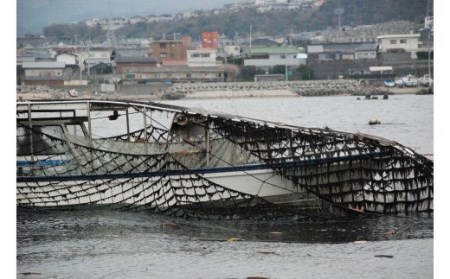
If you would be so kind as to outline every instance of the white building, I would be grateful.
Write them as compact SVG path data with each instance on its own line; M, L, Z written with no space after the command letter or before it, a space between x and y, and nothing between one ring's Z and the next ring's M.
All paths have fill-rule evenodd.
M377 37L377 42L379 46L378 50L380 53L400 51L411 52L411 59L417 59L417 52L419 49L419 44L422 44L419 40L421 34L399 34L397 35L383 35Z
M217 56L217 50L215 49L196 49L194 50L187 50L187 65L190 67L205 67L216 66L217 64L216 60Z
M257 47L251 49L250 53L250 57L244 59L244 66L267 67L273 67L279 65L293 66L297 67L300 65L306 64L306 59L302 56L300 51L298 48L290 47Z
M238 43L227 43L223 45L223 49L226 55L229 56L234 56L232 57L240 56L240 53L241 49Z
M78 65L77 56L73 54L67 53L61 53L63 54L58 54L56 57L56 61L59 62L63 62L66 64L64 65L73 66Z

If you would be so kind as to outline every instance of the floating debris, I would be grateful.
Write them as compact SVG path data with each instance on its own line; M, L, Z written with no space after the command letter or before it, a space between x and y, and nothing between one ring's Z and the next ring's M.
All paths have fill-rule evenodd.
M383 234L386 235L392 235L396 234L396 230L392 228L385 228L385 230Z
M283 234L283 232L277 231L273 231L269 233L272 235L274 235L278 236Z
M273 251L258 251L257 253L268 255L279 255L279 254Z
M161 228L177 229L181 228L180 227L179 225L173 222L165 222L161 223Z
M394 258L394 256L392 255L374 255L374 257L385 258Z
M371 120L367 123L370 125L376 125L381 124L381 121L374 119L376 120Z
M234 238L230 238L226 241L231 242L239 242L243 240L241 238L233 237Z
M78 94L77 90L73 89L70 89L68 93L70 97L78 97L79 94Z

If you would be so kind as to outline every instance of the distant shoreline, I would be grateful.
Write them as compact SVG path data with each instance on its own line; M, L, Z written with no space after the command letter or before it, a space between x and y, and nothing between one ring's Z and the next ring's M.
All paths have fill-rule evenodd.
M424 87L415 87L393 88L368 86L360 89L362 90L355 92L356 91L345 92L341 91L327 92L304 92L300 94L287 89L234 90L203 90L194 92L186 93L173 92L172 94L168 94L151 92L136 92L128 93L124 87L121 87L119 92L109 93L101 93L93 94L89 88L86 90L79 89L78 97L72 97L67 93L70 87L62 89L56 89L45 87L39 87L35 89L31 87L26 90L18 90L16 96L16 100L54 100L77 99L131 100L142 101L151 101L174 100L184 99L189 100L212 99L227 99L277 97L309 97L320 96L324 97L329 96L354 96L377 95L403 95L407 94L414 95L427 92L428 88Z

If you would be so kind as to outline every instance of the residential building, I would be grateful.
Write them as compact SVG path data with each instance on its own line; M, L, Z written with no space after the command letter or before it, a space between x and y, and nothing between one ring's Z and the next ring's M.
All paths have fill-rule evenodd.
M308 57L313 60L323 61L338 60L345 60L368 59L377 59L377 45L374 43L328 43L326 44L322 44L308 45L307 48Z
M225 55L229 57L236 57L240 56L241 52L241 49L238 43L234 42L225 42L222 47L224 52L225 52Z
M283 65L291 67L297 67L301 65L305 65L307 61L304 57L298 58L301 51L299 48L290 46L285 46L283 47L252 47L250 50L250 55L244 59L244 66L253 66L261 68L270 68L279 65Z
M151 50L152 55L162 64L164 64L164 61L172 60L182 60L187 61L187 55L186 51L189 49L192 49L192 39L189 37L184 37L180 40L156 40L150 44Z
M146 57L151 56L148 52L148 48L127 47L126 47L119 47L114 49L115 53L117 57Z
M65 65L70 66L78 66L78 60L76 55L75 54L67 53L56 54L56 61L65 63Z
M48 61L40 62L25 62L21 65L24 71L24 75L20 77L20 79L24 85L36 85L59 86L63 86L65 81L70 80L72 76L72 69L66 68L65 62Z
M417 59L417 53L419 49L419 45L422 43L418 40L420 39L420 34L399 34L397 35L383 35L377 37L377 42L379 47L378 51L381 53L392 52L407 52L411 54L411 59Z
M133 75L129 74L122 74L122 79L124 83L135 83L158 82L191 82L195 81L204 82L223 82L233 80L238 70L236 66L226 65L210 67L190 67L186 66L165 66L145 68L145 71L142 71Z
M145 75L149 69L156 68L158 63L157 59L150 57L118 57L115 62L116 64L116 73L125 79L146 79Z
M370 66L374 66L380 63L377 58L377 45L374 43L368 43L356 42L354 43L335 43L313 44L307 46L308 60L308 67L313 71L316 78L323 79L336 79L341 76L346 77L351 77L356 75L354 74L363 74Z
M84 69L89 69L98 64L102 63L110 65L113 65L113 61L111 60L112 50L109 48L100 48L96 47L94 48L90 48L87 52L81 53L79 55L79 59L81 60L81 64L84 65Z
M17 65L21 65L23 62L44 61L54 61L56 56L55 52L46 48L22 48L17 50L17 54L16 58Z
M187 65L190 67L207 67L216 66L217 64L216 60L217 56L217 50L215 49L208 49L200 48L202 49L188 50L187 51Z

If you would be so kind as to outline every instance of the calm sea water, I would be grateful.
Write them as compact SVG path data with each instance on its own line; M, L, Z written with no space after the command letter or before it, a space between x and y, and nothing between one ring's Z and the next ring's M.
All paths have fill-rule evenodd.
M225 221L219 222L177 219L143 212L121 212L108 210L52 211L17 211L17 278L246 278L252 276L281 278L433 278L433 215L377 216L316 222L295 223L285 222ZM264 98L205 100L183 100L169 102L178 105L195 107L307 127L328 127L335 130L366 133L397 141L433 159L433 96L406 95L402 96L390 96L389 100L358 100L354 97ZM368 120L379 119L382 125L368 126ZM177 223L176 228L161 226L167 222Z

